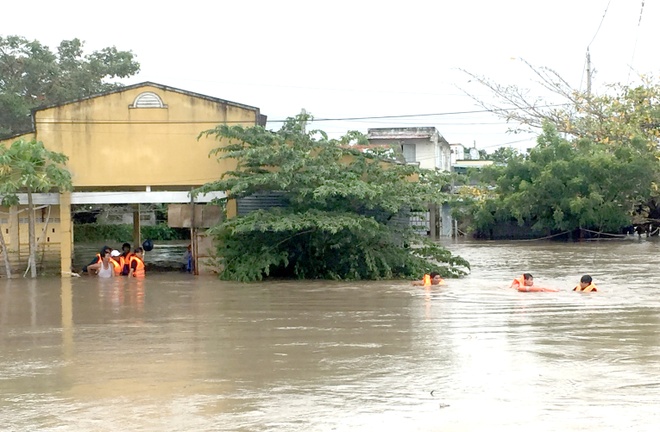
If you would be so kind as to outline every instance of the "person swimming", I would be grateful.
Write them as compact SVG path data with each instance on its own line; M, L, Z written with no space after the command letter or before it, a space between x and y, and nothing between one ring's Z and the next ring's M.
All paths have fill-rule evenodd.
M424 286L439 285L443 285L444 281L438 272L432 272L429 274L425 274L422 280L412 282L413 286Z
M524 287L531 287L534 283L534 279L532 273L524 273L520 276L512 281L510 288L516 288L520 291L527 291Z
M580 282L573 290L573 291L582 292L596 292L598 291L596 286L593 282L592 276L588 275L583 275L580 280Z
M524 273L521 277L514 279L510 287L516 289L520 292L558 292L558 289L550 288L539 287L534 285L534 279L532 274L528 273Z

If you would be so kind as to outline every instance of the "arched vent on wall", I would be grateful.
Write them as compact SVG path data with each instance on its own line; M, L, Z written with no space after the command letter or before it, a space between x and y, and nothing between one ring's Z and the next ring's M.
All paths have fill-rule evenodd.
M136 97L133 103L130 107L133 108L165 108L167 107L163 102L161 98L156 94L152 92L143 92Z

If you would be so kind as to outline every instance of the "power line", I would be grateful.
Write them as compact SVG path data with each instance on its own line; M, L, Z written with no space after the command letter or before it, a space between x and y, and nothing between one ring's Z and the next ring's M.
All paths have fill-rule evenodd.
M582 83L584 76L585 70L586 68L587 80L587 94L590 94L591 90L591 74L592 74L589 48L594 41L598 34L600 30L608 11L611 1L609 0L599 24L595 33L588 45L587 45L585 62L585 66L583 66L582 75L580 82L580 91L581 89Z
M375 116L355 117L333 118L315 118L311 121L343 121L366 120L386 119L397 118L429 117L438 116L453 115L468 114L481 113L494 112L494 110L485 109L483 110L477 110L463 111L439 113L406 114L402 115L391 115ZM284 120L276 120L273 122L286 121Z
M161 121L157 120L144 121L126 120L89 120L67 119L57 120L59 119L43 119L34 121L37 124L87 124L110 125L116 124L119 125L129 124L134 125L152 125L191 124L228 124L226 123L253 125L254 122L243 120L180 120L165 120Z
M242 120L148 120L99 120L77 119L43 119L34 121L37 124L88 124L111 125L135 124L140 125L199 124L243 124L250 125L254 122ZM494 113L512 111L520 109L516 107L502 108L460 111L431 113L407 114L372 116L355 117L315 118L309 121L312 122L351 121L387 119L408 118L435 117L468 114L473 114ZM535 108L548 108L568 105L566 104L550 104L538 106ZM270 120L269 118L268 123L283 123L288 121L288 119L280 119Z
M498 144L493 144L479 147L482 149L485 149L495 147L500 147L518 143L534 141L535 139L536 138L532 138L528 139L522 139L511 141L506 142Z
M643 0L641 2L641 7L640 14L638 22L638 28L641 24L642 16L643 14L645 1Z
M599 32L606 16L611 2L611 0L609 0L602 17L598 27L591 41L587 46L587 48L593 43Z
M631 81L630 80L630 74L632 70L638 41L641 24L644 8L645 1L643 0L641 2L641 6L640 13L638 21L636 34L630 65L628 72L627 82Z
M119 125L126 124L157 125L180 124L218 124L239 123L247 124L251 123L244 120L231 121L233 120L199 120L163 121L144 121L122 120L89 120L67 119L60 120L54 119L42 120L38 120L34 123L41 124L88 124L111 125L115 124ZM454 112L411 114L376 116L353 117L323 118L315 118L309 121L311 122L344 121L372 120L381 119L406 118L427 117L453 115L483 113L508 110L507 109L499 110L491 110L485 109L483 110L459 111ZM277 119L273 120L266 120L270 123L283 123L288 121L288 119Z
M393 115L373 116L355 117L333 118L315 118L309 121L311 122L340 121L376 120L381 119L409 118L424 117L445 116L467 114L492 113L514 111L521 108L516 107L512 107L508 108L501 108L450 112L434 113L410 114ZM537 106L534 108L549 108L570 105L568 104L550 104ZM288 120L267 120L271 123L285 122Z

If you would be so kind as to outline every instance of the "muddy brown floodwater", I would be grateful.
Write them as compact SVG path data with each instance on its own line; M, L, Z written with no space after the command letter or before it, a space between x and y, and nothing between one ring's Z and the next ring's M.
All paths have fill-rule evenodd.
M660 241L634 239L573 244L545 242L451 242L447 246L473 263L470 276L428 289L400 281L339 283L325 281L240 284L177 273L151 274L144 280L77 278L0 281L0 429L10 431L491 431L656 431L660 420ZM518 293L506 287L524 270L534 274L537 284L561 289L559 293ZM582 295L570 291L584 272L593 276L601 291Z

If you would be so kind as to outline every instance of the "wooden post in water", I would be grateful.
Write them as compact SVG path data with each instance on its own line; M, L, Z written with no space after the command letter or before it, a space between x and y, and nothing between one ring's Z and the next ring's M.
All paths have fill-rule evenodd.
M69 278L72 276L73 240L73 226L71 214L71 192L65 192L60 194L59 199L59 203L60 235L60 267L61 277L65 278Z
M191 188L190 195L191 199L190 203L191 213L191 234L190 232L191 240L191 249L193 268L192 270L194 275L198 275L199 274L197 258L198 256L198 247L197 234L195 212L195 204L193 191Z
M140 221L141 209L140 205L139 203L135 205L133 215L133 236L134 248L141 246L141 234L140 230L141 226L141 219Z

